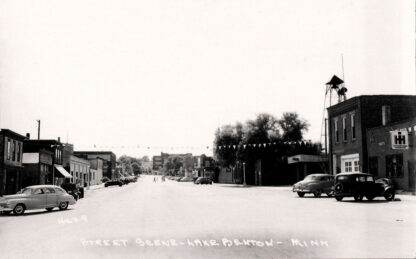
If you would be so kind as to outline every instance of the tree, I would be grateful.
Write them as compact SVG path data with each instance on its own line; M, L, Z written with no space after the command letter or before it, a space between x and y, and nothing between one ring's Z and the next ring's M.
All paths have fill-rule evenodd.
M141 160L143 161L141 162L150 162L150 160L148 156L143 156Z
M295 112L285 112L287 113L283 113L283 117L279 120L278 119L278 124L282 130L283 131L282 138L283 141L295 141L293 142L302 141L303 139L303 134L308 130L309 126L309 124L305 121L307 120L299 119L299 115Z

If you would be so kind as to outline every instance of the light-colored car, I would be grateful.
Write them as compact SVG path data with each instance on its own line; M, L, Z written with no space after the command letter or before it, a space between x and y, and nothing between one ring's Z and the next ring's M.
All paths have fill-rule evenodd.
M57 207L61 210L66 210L69 205L73 205L77 202L72 195L68 194L65 190L58 186L52 185L36 185L32 186L29 186L23 189L14 195L6 195L0 198L0 212L3 212L4 214L8 214L12 212L17 215L22 215L26 210L41 209L45 209L49 211L53 210L53 208Z
M297 193L299 197L303 197L306 193L313 193L315 197L319 197L322 193L326 193L328 196L332 196L333 192L334 178L334 176L326 174L310 174L312 175L308 175L301 181L296 183L293 187L293 192L297 192Z

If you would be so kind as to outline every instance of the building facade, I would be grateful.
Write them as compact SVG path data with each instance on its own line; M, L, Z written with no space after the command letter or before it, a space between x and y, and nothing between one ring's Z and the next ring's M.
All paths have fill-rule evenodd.
M97 185L102 183L103 173L103 165L105 162L106 161L101 158L98 157L94 159L89 159L90 167L90 178L89 176L90 181L90 185Z
M23 179L26 183L31 185L38 184L52 184L59 185L64 182L64 178L71 178L71 176L63 167L63 145L59 140L32 140L27 137L24 141L24 148L23 159L25 179Z
M22 188L23 165L22 161L23 151L23 142L25 137L19 134L8 129L1 129L0 132L0 195L14 194Z
M90 159L101 158L105 161L103 164L103 177L107 177L110 179L117 178L116 173L116 156L113 152L109 151L74 151L74 155L81 158L88 160Z
M332 106L328 108L329 138L329 152L330 172L333 174L344 172L369 172L368 153L366 130L372 128L416 117L416 96L400 95L375 95L373 96L357 96Z
M372 128L367 130L367 143L369 166L369 173L379 177L386 177L392 179L396 188L408 191L415 192L416 178L416 150L415 146L416 142L416 117L415 119L389 124L383 126Z

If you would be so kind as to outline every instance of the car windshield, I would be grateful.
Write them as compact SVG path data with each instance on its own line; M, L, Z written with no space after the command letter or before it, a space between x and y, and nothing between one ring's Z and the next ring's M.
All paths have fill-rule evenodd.
M319 180L320 178L320 176L313 175L309 175L307 176L306 176L304 180Z
M24 188L24 189L19 192L19 193L24 194L31 194L32 192L32 188Z

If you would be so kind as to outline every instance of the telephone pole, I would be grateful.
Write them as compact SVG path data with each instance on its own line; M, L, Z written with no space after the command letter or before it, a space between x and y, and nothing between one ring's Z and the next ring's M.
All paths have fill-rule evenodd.
M39 120L37 120L38 124L38 140L40 140L40 125L41 121Z

